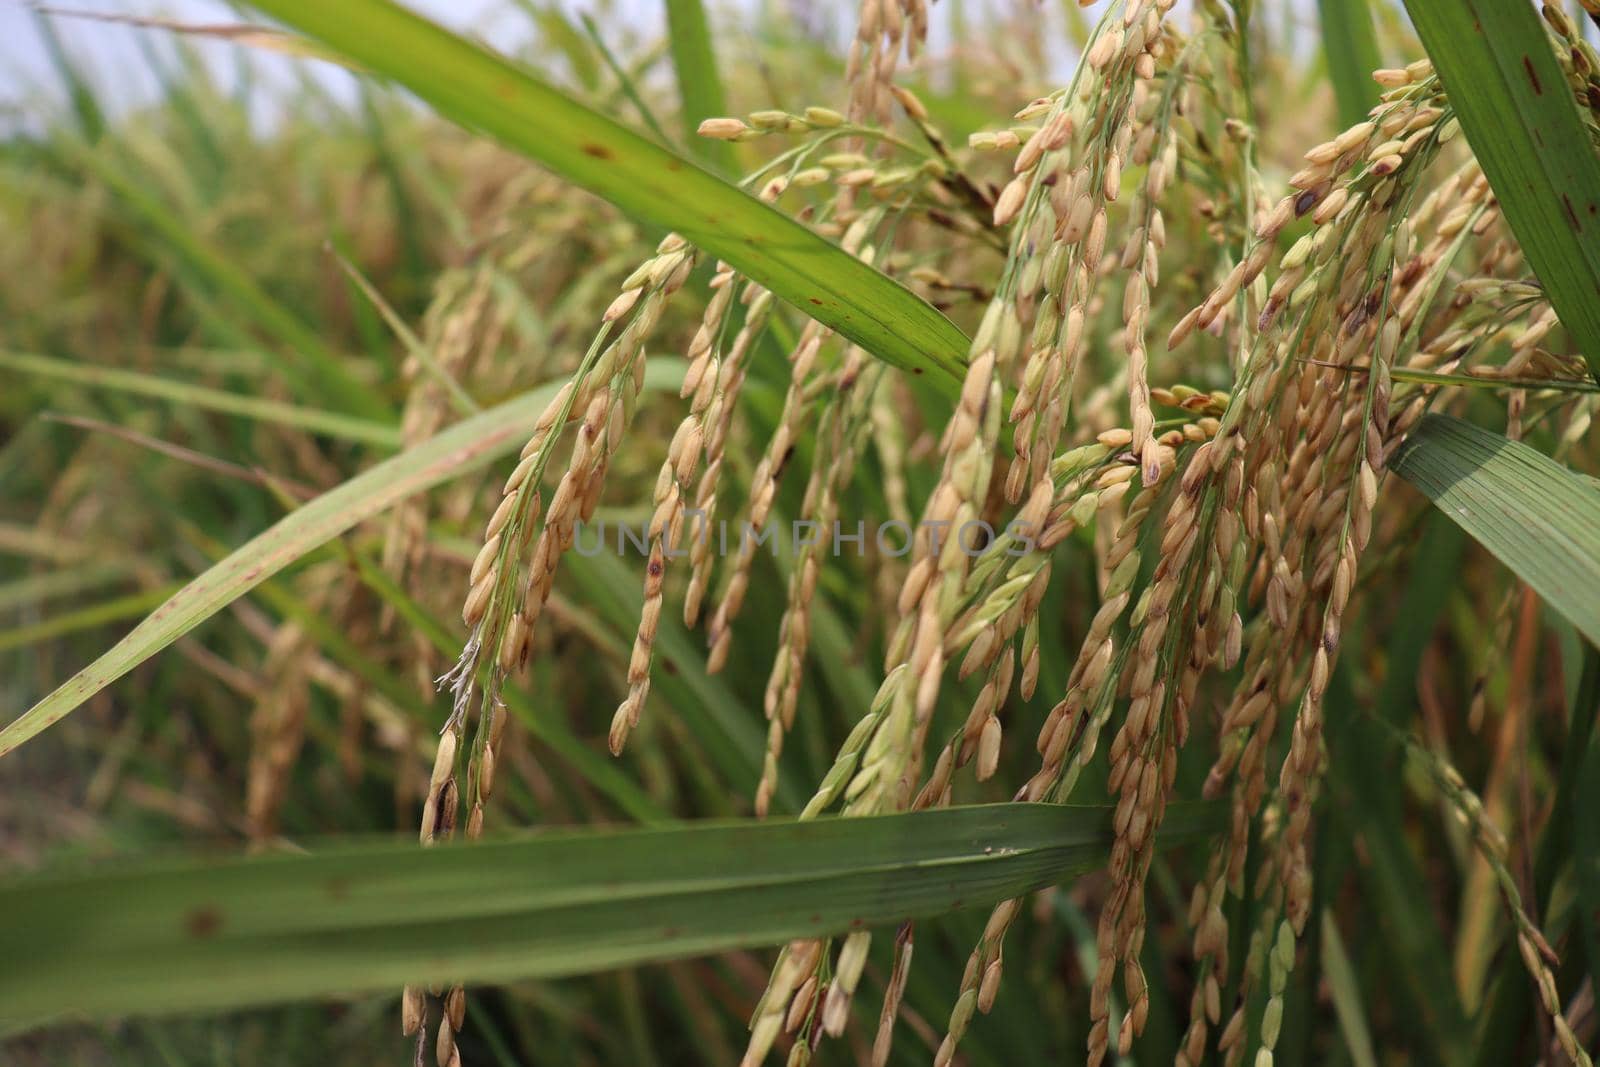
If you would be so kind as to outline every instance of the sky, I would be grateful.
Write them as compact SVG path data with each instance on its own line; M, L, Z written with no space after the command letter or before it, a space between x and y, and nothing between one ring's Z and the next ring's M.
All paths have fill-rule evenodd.
M87 19L56 16L54 20L60 37L81 68L89 72L100 94L125 107L150 100L157 86L140 49L139 35L159 40L166 32ZM9 125L36 126L42 100L60 96L59 80L37 25L34 0L0 0L0 107ZM507 50L526 39L529 23L508 0L402 0L408 6L458 30L467 31ZM237 7L222 0L41 0L38 6L79 11L164 18L190 23L235 24L245 20ZM197 47L218 72L227 72L235 61L236 45L196 38ZM287 77L288 61L261 52L255 57L266 78ZM632 8L653 12L661 5L644 0L632 0L615 6L624 11ZM348 80L332 74L333 84Z

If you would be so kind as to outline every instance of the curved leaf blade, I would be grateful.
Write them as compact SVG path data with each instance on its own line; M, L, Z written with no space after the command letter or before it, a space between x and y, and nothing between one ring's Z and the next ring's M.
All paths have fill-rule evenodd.
M527 429L562 385L553 382L456 424L444 432L381 463L298 508L178 590L114 646L0 731L1 757L55 723L151 655L162 650L228 604L316 548L407 497L518 449L526 441ZM682 380L683 362L675 358L651 360L647 368L645 389L670 389Z
M1592 642L1600 646L1600 488L1538 451L1458 419L1431 413L1419 424L1394 457L1391 467L1425 494L1445 514L1519 576Z
M460 125L483 132L641 220L676 231L688 241L732 265L791 304L892 365L934 381L947 395L956 395L969 343L958 327L909 290L782 213L682 157L573 100L499 56L385 0L252 0L254 6L320 41L363 68L391 77Z
M114 391L305 430L335 438L392 449L400 447L399 427L391 423L208 387L136 371L31 353L0 350L0 368L45 378Z
M27 964L0 971L0 1016L18 1025L59 1017L208 1010L439 980L489 982L576 974L827 934L993 903L1092 869L1104 861L1111 841L1111 809L1004 803L876 817L691 824L620 832L580 830L418 850L411 842L339 847L318 854L180 861L98 873L29 877L0 886L0 953ZM1163 820L1163 843L1195 839L1216 827L1213 809L1179 804Z
M1586 356L1592 373L1600 379L1600 159L1534 7L1519 0L1406 0L1407 10L1457 113L1462 129L1510 225L1561 320Z

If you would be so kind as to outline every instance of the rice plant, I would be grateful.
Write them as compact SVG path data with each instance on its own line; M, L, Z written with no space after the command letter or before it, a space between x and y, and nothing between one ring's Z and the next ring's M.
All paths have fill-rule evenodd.
M1592 1063L1600 955L1600 491L1592 429L1600 354L1600 73L1592 9L1432 0L1263 7L1244 0L1110 0L1058 7L863 0L855 11L669 0L659 28L606 3L590 14L519 0L533 43L504 55L387 0L253 0L258 22L197 26L142 12L127 19L165 89L149 108L110 109L69 47L83 15L40 13L67 95L4 146L7 390L0 397L0 649L7 650L0 944L7 1062L578 1064L1440 1063ZM356 73L354 104L308 72L266 125L196 57L221 39L248 73L263 50Z

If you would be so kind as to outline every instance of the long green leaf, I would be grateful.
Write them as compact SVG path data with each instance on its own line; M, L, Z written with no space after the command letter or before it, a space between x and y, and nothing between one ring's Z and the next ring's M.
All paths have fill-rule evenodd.
M1317 0L1324 57L1337 102L1340 120L1346 127L1364 121L1370 107L1377 102L1377 88L1370 75L1381 63L1368 0Z
M253 0L253 5L321 41L361 67L394 78L458 124L484 132L646 222L675 230L691 243L724 260L788 302L893 365L931 379L948 395L954 395L961 381L968 341L954 324L907 289L780 212L696 165L579 103L501 57L385 0Z
M27 625L0 630L0 651L22 648L141 615L163 602L177 586L165 586L86 606Z
M1345 949L1335 918L1331 912L1323 911L1321 922L1323 976L1326 981L1346 1050L1355 1067L1377 1067L1377 1061L1360 995L1360 986Z
M1407 10L1458 115L1464 133L1494 191L1505 216L1560 317L1600 379L1600 160L1538 15L1530 4L1517 0L1405 0Z
M79 596L87 591L122 582L134 573L134 568L119 560L106 560L85 565L27 574L13 580L0 583L0 615L26 606L36 608L53 597Z
M553 383L520 395L391 458L297 509L177 591L116 645L0 731L0 757L60 720L90 697L242 595L319 546L410 495L432 487L521 447L529 426L561 386ZM670 388L681 381L683 368L680 359L651 360L644 385L648 389Z
M0 367L43 377L168 401L205 410L251 418L347 440L393 448L400 444L399 429L392 424L211 388L139 372L37 354L0 350Z
M1428 415L1399 450L1392 464L1394 470L1428 496L1439 509L1511 569L1592 642L1600 646L1600 488L1533 449L1452 417Z
M0 972L0 1017L14 1025L56 1018L216 1009L440 980L499 981L575 974L827 934L990 904L1082 873L1103 862L1111 839L1111 809L1005 804L866 818L698 824L620 832L570 831L422 850L407 842L337 847L315 854L169 862L97 872L28 877L0 887L0 951L10 964ZM1209 808L1178 805L1163 821L1165 843L1198 838L1217 822Z

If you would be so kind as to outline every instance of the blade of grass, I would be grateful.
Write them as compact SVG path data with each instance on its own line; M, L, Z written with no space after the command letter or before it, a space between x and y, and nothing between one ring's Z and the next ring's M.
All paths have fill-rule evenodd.
M121 582L135 571L129 565L113 561L90 563L84 566L27 575L8 582L0 582L0 612L7 612L39 604L54 597L80 595L92 589Z
M25 647L141 615L162 602L180 587L176 584L171 584L84 607L31 624L0 631L0 652Z
M388 326L426 373L445 389L458 415L467 416L477 413L480 408L463 387L438 361L429 347L409 326L353 262L344 255L334 251L336 260L347 276L361 293L378 312Z
M309 499L316 495L315 490L302 484L281 479L256 469L249 468L112 423L80 416L60 415L47 412L40 416L48 421L55 422L92 433L105 435L198 469L240 482L264 486L299 500Z
M1530 447L1450 417L1430 413L1418 426L1393 459L1392 468L1428 496L1436 506L1533 588L1591 642L1600 645L1600 489Z
M316 331L264 289L232 260L205 241L155 196L94 149L67 148L68 158L92 173L171 248L172 252L245 314L268 336L284 345L297 369L302 369L353 412L372 419L385 420L393 415L386 404L369 388L352 377L339 356L326 345Z
M561 832L421 850L409 842L336 846L320 853L117 865L117 869L28 877L0 886L0 952L28 964L0 972L0 1011L12 1025L70 1016L207 1010L435 980L486 982L576 974L832 933L990 903L1049 885L1102 863L1111 838L1111 809L1008 804L814 822L716 823L616 832ZM1162 821L1164 844L1196 838L1216 826L1216 810L1178 805Z
M1378 93L1371 76L1381 63L1368 0L1318 0L1323 53L1329 77L1332 82L1341 123L1349 127L1365 120L1368 110L1376 101Z
M460 125L482 131L644 221L675 230L694 245L722 259L790 303L892 365L935 381L947 396L954 397L961 381L968 342L957 326L902 285L831 244L801 224L700 167L590 109L495 54L385 0L348 0L334 7L319 0L256 0L254 6L313 36L361 66L393 78Z
M685 139L708 164L725 172L731 169L731 147L728 143L699 137L696 131L701 120L728 114L706 12L700 0L665 0L671 57L679 89L680 113Z
M1532 379L1480 377L1472 375L1450 374L1406 368L1395 368L1392 373L1393 380L1397 381L1465 387L1469 388L1541 390L1573 394L1600 392L1600 384L1592 382L1569 379Z
M533 0L512 0L513 4L525 13L533 23L543 43L551 45L565 56L580 87L589 93L595 93L599 87L599 70L582 35L556 3L537 3Z
M1552 43L1534 8L1526 3L1495 0L1406 0L1405 6L1456 111L1463 132L1498 199L1500 207L1561 320L1600 379L1600 207L1600 160L1552 48Z
M660 142L669 145L671 141L640 92L634 79L620 63L605 42L595 21L586 11L580 14L581 23L592 44L614 76L623 95L632 103L641 120Z
M1345 1046L1354 1067L1377 1067L1377 1061L1360 994L1360 987L1347 955L1335 918L1331 911L1323 911L1321 929L1323 953L1323 971Z
M394 456L297 509L176 592L115 646L0 731L0 757L67 715L81 703L269 577L321 545L404 498L487 463L520 447L532 421L561 386L552 382L459 423L430 440ZM684 364L677 359L655 359L647 367L645 388L668 389L680 383Z
M56 30L52 17L38 10L33 12L34 23L53 66L67 88L73 112L83 136L91 143L100 139L106 127L105 115L92 85L68 54Z

